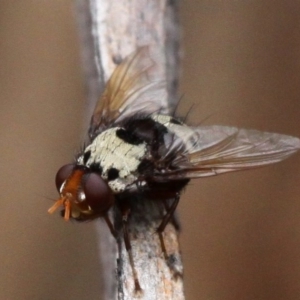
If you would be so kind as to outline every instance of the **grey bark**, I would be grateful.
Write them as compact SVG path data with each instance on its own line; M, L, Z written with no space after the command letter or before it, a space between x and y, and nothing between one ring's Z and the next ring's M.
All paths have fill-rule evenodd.
M179 41L178 2L162 0L77 0L77 14L79 26L88 97L87 122L106 82L115 68L116 60L122 59L142 45L149 45L152 54L160 67L158 76L167 79L168 98L166 100L171 108L175 106L177 101L177 89L179 73ZM171 299L184 299L182 276L183 269L178 244L178 234L173 226L169 224L164 233L164 239L169 259L164 258L159 238L155 231L160 223L162 215L160 206L158 202L140 200L134 204L129 222L129 231L132 248L133 259L142 289L141 293L135 292L132 271L125 248L123 239L119 238L117 243L108 231L104 222L97 222L97 230L99 237L99 247L100 257L103 269L105 291L101 299L152 299L166 300ZM115 210L110 217L114 218L117 230L120 226L120 216Z

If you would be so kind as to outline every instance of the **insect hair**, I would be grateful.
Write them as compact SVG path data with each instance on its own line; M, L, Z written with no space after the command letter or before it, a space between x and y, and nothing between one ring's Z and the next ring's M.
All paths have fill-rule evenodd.
M82 154L82 152L83 154L85 149L90 143L91 142L86 140L82 142L81 145L79 145L75 151L74 150L73 157L74 161L77 161L78 159Z
M175 107L172 110L170 114L171 116L180 121L183 123L190 123L189 120L192 113L193 108L197 107L198 105L199 104L192 103L185 114L182 114L178 112L180 105L183 101L185 96L183 93L179 98L177 102Z

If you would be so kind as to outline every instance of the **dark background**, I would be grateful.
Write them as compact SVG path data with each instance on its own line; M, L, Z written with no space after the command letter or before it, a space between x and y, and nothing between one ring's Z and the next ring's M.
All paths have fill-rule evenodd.
M98 265L95 223L81 225L63 222L58 215L48 216L47 210L57 196L54 184L54 176L59 167L72 159L82 140L85 94L75 18L72 0L32 1L28 0L20 1L0 0L0 164L1 168L0 185L1 202L0 209L0 299L18 300L61 299L101 299L100 292L103 273ZM185 268L185 286L187 299L214 300L300 299L300 155L296 155L285 162L261 169L235 173L193 181L183 196L179 208L182 225L181 243ZM300 136L300 1L237 1L187 0L181 2L181 14L184 54L181 90L184 94L183 110L196 103L190 119L204 123L253 128Z

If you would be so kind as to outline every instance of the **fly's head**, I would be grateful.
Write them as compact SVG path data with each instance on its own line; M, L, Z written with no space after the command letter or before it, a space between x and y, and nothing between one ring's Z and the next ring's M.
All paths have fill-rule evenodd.
M49 213L53 213L58 207L63 206L64 208L62 212L65 220L69 220L71 218L81 221L92 219L105 214L114 203L114 196L106 181L96 172L91 170L87 167L74 164L67 164L60 168L57 173L55 180L57 189L60 195L59 199L54 204L48 211Z

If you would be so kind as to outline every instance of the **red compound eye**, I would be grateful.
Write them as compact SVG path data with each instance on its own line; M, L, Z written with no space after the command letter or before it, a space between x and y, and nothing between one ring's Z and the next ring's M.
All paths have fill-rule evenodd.
M85 200L92 210L98 213L104 213L112 206L114 202L114 198L113 194L111 190L107 184L102 178L99 174L94 173L90 173L85 176L82 183L82 187L85 194Z
M61 187L62 185L65 181L71 174L74 169L75 165L73 164L69 164L62 166L58 171L56 175L55 181L58 192L60 192Z

